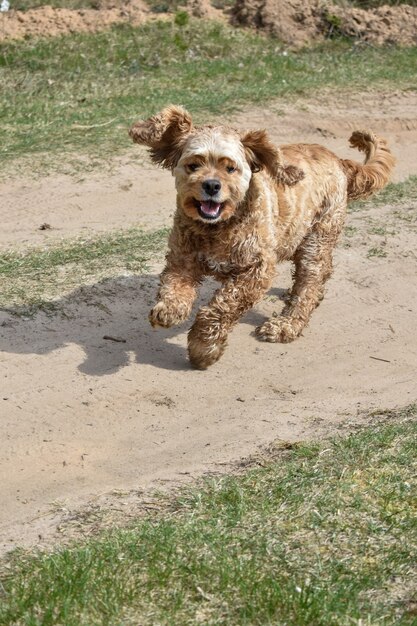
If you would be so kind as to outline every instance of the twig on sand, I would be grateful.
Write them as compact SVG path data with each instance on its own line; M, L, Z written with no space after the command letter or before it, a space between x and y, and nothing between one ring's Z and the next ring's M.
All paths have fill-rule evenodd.
M386 359L381 358L373 356L370 356L369 358L380 361L384 362L391 363L391 361Z
M104 340L108 340L121 343L126 343L126 339L119 337L115 337L107 335L104 335L103 338Z

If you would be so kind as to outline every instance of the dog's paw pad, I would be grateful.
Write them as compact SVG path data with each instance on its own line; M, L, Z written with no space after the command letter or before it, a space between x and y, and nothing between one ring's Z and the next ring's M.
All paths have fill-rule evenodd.
M152 309L149 314L149 320L151 324L154 328L161 327L168 328L176 323L176 317L173 311L169 309L165 303L161 301L156 304Z
M298 334L289 320L283 319L273 319L265 322L260 326L255 329L255 333L258 339L268 342L277 343L287 343L293 341L298 335Z
M175 325L179 325L186 320L190 313L191 308L191 304L175 301L165 302L161 300L153 307L149 314L149 321L154 328L159 327L168 328Z
M190 361L193 366L198 369L205 369L217 362L222 355L226 347L227 343L226 337L218 341L203 339L195 327L190 330L188 337L188 352Z
M202 344L198 345L195 343L189 345L188 351L190 362L195 369L206 369L218 361L224 352L225 344L212 344L209 346Z

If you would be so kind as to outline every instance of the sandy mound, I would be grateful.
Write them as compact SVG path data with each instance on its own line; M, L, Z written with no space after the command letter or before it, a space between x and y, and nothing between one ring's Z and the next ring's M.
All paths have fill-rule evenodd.
M336 6L332 7L332 13L340 22L340 26L337 26L344 35L352 36L373 44L396 44L410 46L417 44L417 7L403 5L399 6L383 6L370 11L354 8L346 9Z
M237 0L232 10L232 20L235 24L257 28L265 31L294 46L298 46L318 38L321 34L320 27L320 9L318 4L301 0Z
M233 24L257 28L275 36L292 47L300 47L316 41L320 41L335 34L345 35L372 44L396 44L408 46L417 44L417 7L405 5L391 7L385 6L370 10L339 7L322 0L237 0L231 12L231 20ZM97 0L97 8L75 10L45 6L23 12L12 10L1 15L0 42L7 40L61 35L76 32L95 32L108 28L116 23L129 22L134 25L142 23L152 12L143 0ZM213 7L210 0L187 0L186 7L190 14L199 18L222 18L223 12Z
M232 20L235 24L257 28L274 35L291 46L298 47L315 41L319 41L333 34L351 36L372 44L386 44L413 45L417 44L417 8L406 5L391 7L385 6L371 10L366 10L336 6L329 3L325 4L319 0L310 0L306 2L301 0L236 0L232 13Z
M45 6L25 11L10 11L1 15L2 26L0 30L0 42L13 39L22 39L26 37L37 37L62 35L75 32L95 32L107 28L116 23L128 21L133 24L138 24L144 21L145 15L150 12L143 0L131 0L127 2L104 0L98 4L99 9L87 9L73 10L62 8L53 8L49 6Z

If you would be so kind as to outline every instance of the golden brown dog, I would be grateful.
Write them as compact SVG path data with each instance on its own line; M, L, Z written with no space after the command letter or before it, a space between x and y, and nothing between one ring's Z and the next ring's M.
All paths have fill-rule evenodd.
M354 132L350 139L351 145L366 153L365 165L340 158L322 146L302 144L273 147L263 129L241 133L228 127L212 126L195 127L188 111L176 106L170 106L148 120L136 123L129 131L133 141L148 146L152 161L174 171L177 193L177 205L165 268L162 274L157 303L149 313L152 326L171 327L189 318L198 287L204 276L210 275L222 283L207 306L201 307L188 335L189 359L195 367L205 369L219 359L226 346L228 333L241 316L263 297L272 284L277 262L291 259L294 263L294 282L287 302L280 316L266 321L255 330L259 339L271 342L290 342L300 335L323 296L325 282L331 275L333 250L344 223L347 202L352 199L363 198L382 188L387 182L394 165L394 158L386 146L386 142L369 132Z

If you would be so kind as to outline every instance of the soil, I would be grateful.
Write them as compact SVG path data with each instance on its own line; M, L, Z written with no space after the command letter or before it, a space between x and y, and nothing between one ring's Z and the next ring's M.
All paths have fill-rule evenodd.
M348 229L336 251L335 270L324 299L303 336L291 345L258 343L252 334L255 326L281 308L283 295L290 282L289 266L279 267L274 288L234 329L226 353L220 362L205 372L191 370L186 359L186 325L170 331L152 331L146 317L154 300L161 263L144 276L115 278L102 284L86 285L61 299L62 313L26 319L5 311L0 313L2 435L0 442L1 551L17 546L47 545L90 514L89 532L103 524L97 510L103 507L124 520L142 507L144 489L174 485L207 472L219 472L273 441L283 448L296 441L326 435L366 423L368 411L407 405L417 399L415 323L417 307L416 264L417 235L415 218L417 205L415 201L394 207L369 208L349 214ZM139 224L149 229L169 224L174 206L174 184L170 175L143 162L143 153L134 145L127 156L114 164L113 173L86 175L83 181L64 176L9 181L2 185L0 246L13 249ZM247 109L228 121L241 128L266 127L277 144L295 141L320 142L344 156L353 154L346 143L352 128L370 127L387 137L398 158L396 181L417 173L417 93L332 97L291 104L276 101L270 108ZM201 300L206 301L214 285L204 285ZM373 233L372 226L386 226L386 235ZM383 256L368 257L370 249L382 250ZM52 228L39 230L45 222Z
M335 35L349 36L368 44L394 44L408 46L417 44L417 7L402 5L393 7L387 6L367 10L340 6L318 0L237 0L232 10L232 20L234 24L256 28L274 35L291 47L298 47L320 41Z
M16 39L23 39L29 37L51 37L78 32L95 32L106 29L117 23L129 22L133 25L140 25L149 14L149 8L143 0L130 0L126 1L102 2L99 9L80 9L76 10L43 6L25 11L11 10L0 15L0 42Z
M147 20L162 20L168 18L166 13L159 14L153 13L144 0L98 0L96 8L77 9L57 8L49 6L43 6L25 11L10 10L6 13L0 14L0 42L31 37L37 38L44 37L53 37L78 32L86 32L90 33L104 30L117 23L129 23L135 27ZM217 9L207 0L189 0L184 3L184 8L192 15L199 18L224 19L223 11Z
M189 13L199 18L231 19L233 24L259 29L274 35L291 47L299 47L336 35L348 36L365 43L377 45L392 44L408 46L417 44L417 8L408 5L386 6L368 10L338 6L322 0L237 0L230 11L216 9L209 0L188 0L183 3ZM54 36L76 32L94 32L108 28L116 23L128 22L137 25L149 19L166 19L166 14L154 14L144 0L97 0L97 9L68 9L43 6L25 11L11 10L0 15L0 42L31 37Z

